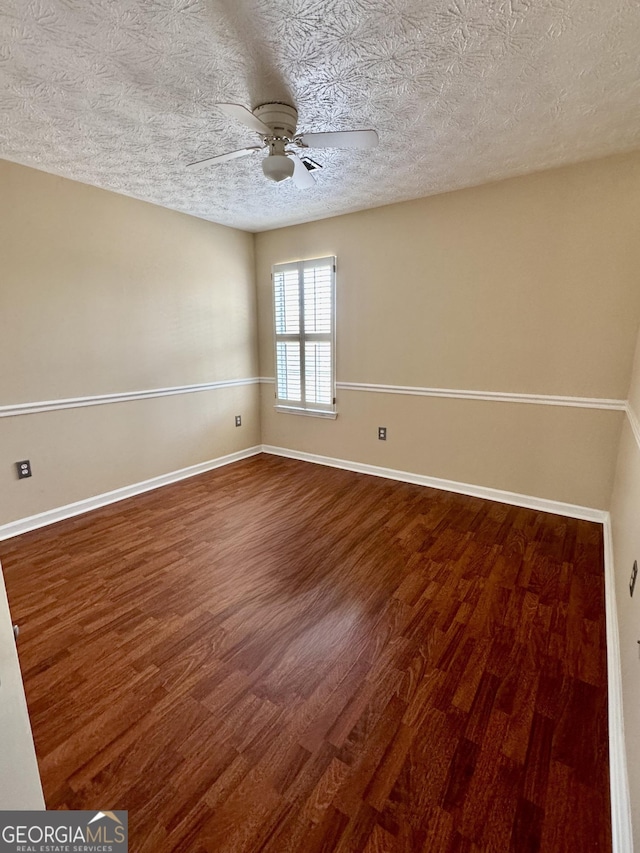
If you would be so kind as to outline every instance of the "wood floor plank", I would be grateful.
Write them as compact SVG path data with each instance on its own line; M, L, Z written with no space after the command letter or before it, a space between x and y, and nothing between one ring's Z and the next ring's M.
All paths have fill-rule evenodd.
M50 808L128 809L132 852L147 853L546 853L611 851L608 774L607 688L602 534L599 525L291 460L261 455L0 544L12 614L21 627L19 651L45 795Z

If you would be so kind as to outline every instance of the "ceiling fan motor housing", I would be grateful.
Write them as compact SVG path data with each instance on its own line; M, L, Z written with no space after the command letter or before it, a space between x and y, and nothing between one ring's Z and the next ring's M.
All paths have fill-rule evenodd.
M271 129L274 136L290 139L294 138L296 130L298 114L296 109L289 105L281 103L267 103L256 107L253 111L254 115Z

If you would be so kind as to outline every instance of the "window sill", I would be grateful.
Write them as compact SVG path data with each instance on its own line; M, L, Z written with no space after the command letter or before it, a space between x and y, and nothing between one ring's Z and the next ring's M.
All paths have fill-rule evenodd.
M298 415L332 419L337 419L337 412L334 411L318 410L298 408L280 405L274 407L277 412Z

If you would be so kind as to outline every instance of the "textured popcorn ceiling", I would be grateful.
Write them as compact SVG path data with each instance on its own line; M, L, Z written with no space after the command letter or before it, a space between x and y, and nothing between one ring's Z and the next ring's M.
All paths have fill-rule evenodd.
M636 0L49 0L2 0L0 7L0 157L225 224L257 231L440 192L517 174L640 147L640 4ZM185 163L259 142L258 136L225 118L213 105L227 100L253 107L271 99L292 102L299 109L299 129L314 131L373 127L379 132L380 146L372 152L325 150L311 154L324 167L313 190L300 191L289 181L277 186L263 178L259 154L189 173Z

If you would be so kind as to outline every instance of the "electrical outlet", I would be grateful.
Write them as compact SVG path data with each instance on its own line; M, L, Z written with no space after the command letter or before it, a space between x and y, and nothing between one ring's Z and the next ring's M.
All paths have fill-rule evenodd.
M629 585L630 592L630 596L633 596L635 586L638 573L638 569L637 560L633 564Z
M17 470L19 479L27 478L32 476L31 466L29 460L24 460L15 463Z
M241 415L236 415L235 418L235 425L236 427L240 427L241 425Z
M385 427L378 427L378 439L381 440L386 441L387 437L387 428Z

